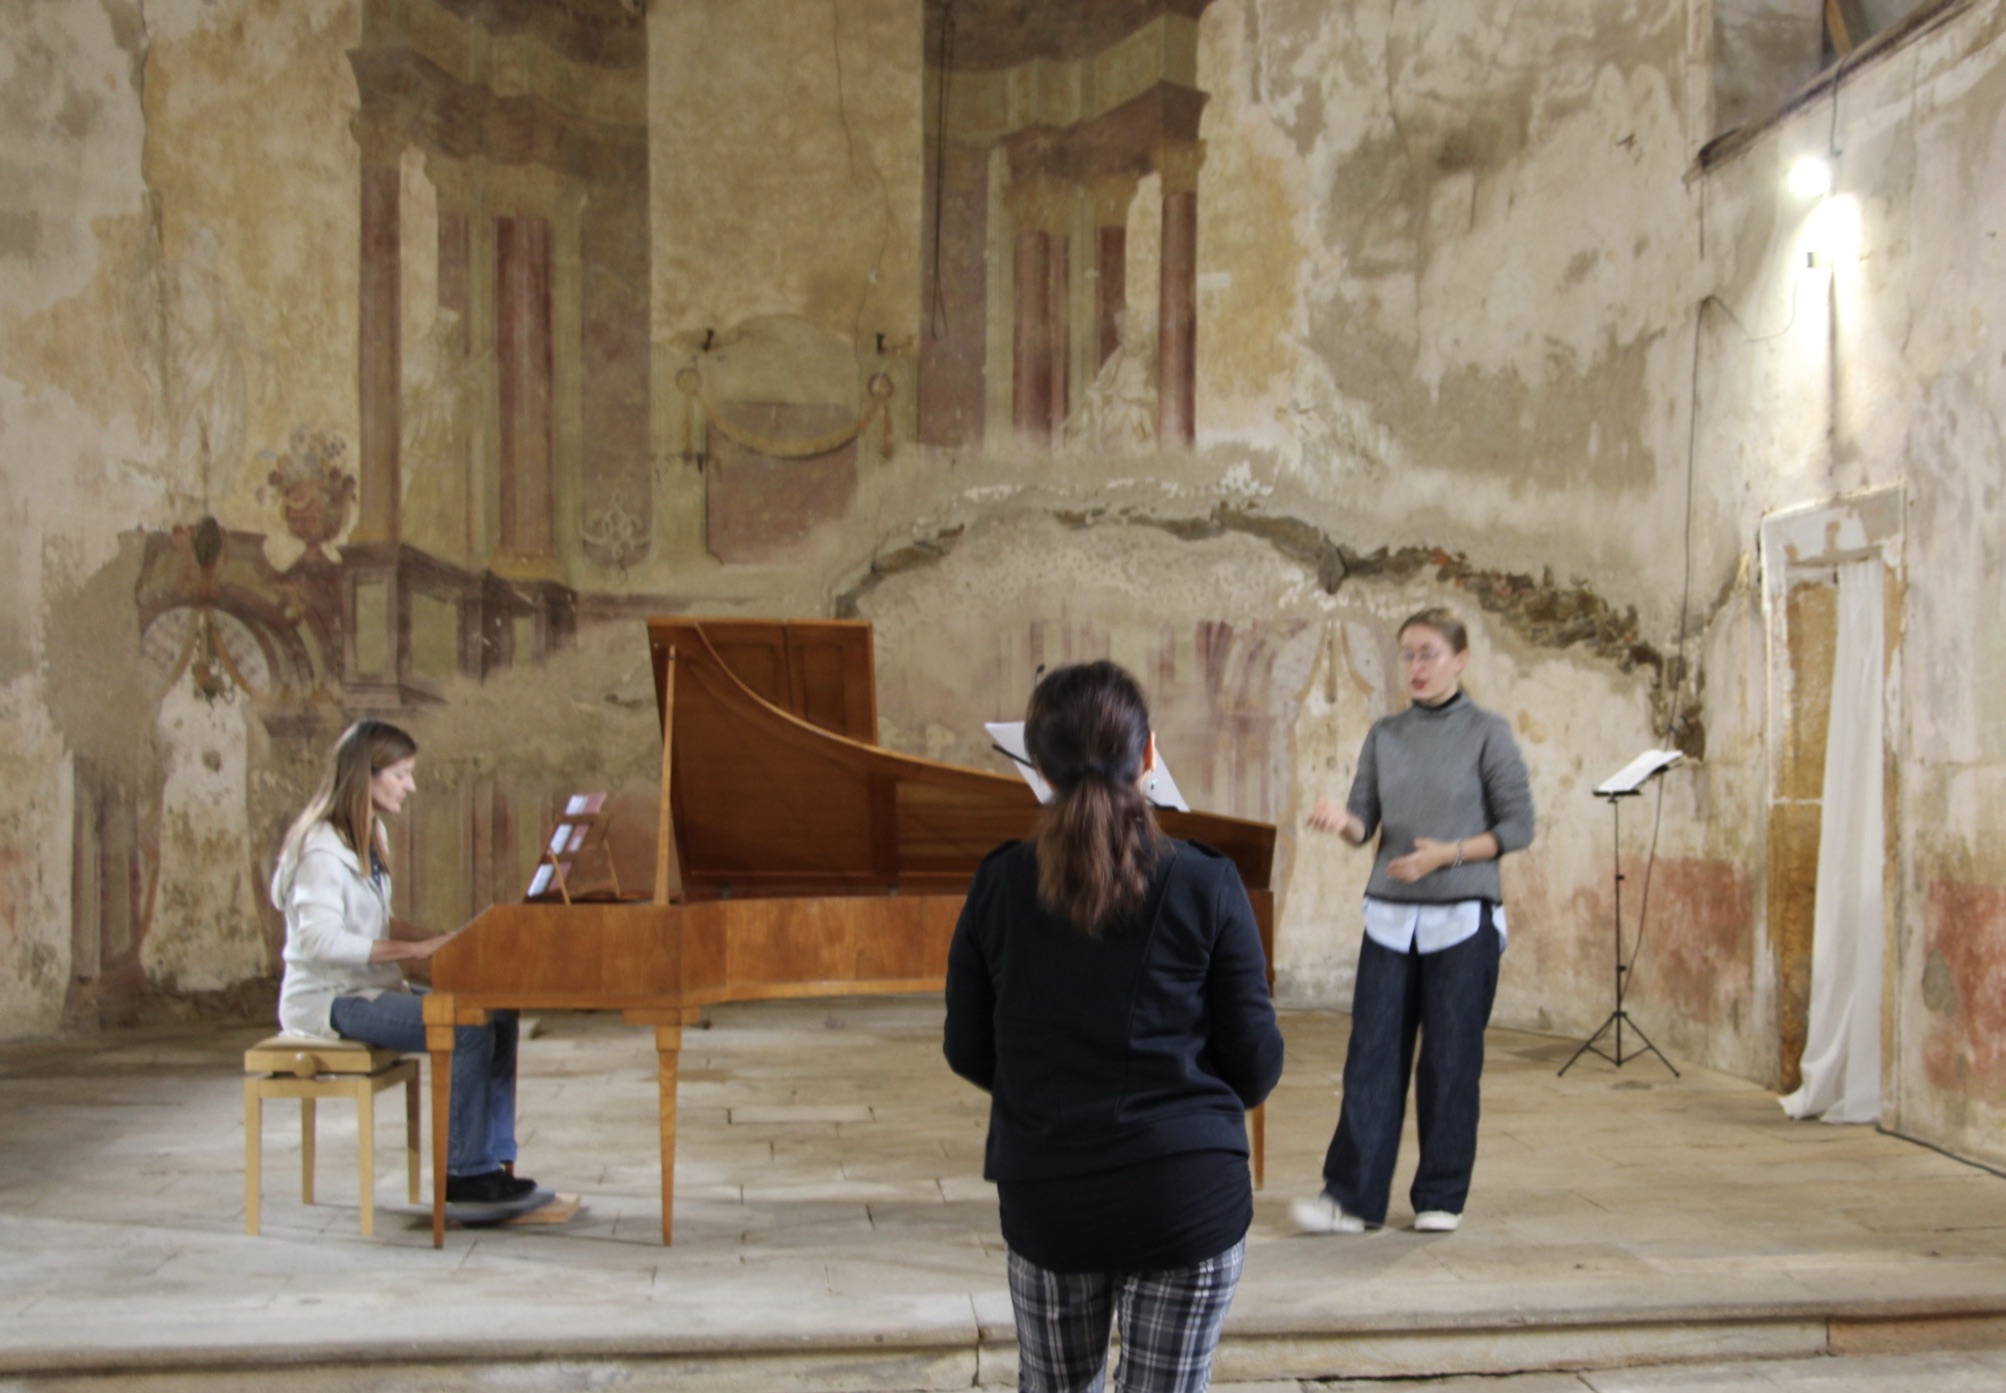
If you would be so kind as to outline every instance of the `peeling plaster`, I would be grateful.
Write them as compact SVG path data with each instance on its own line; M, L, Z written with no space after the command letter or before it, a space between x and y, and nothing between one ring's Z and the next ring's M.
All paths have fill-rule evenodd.
M1299 518L1273 515L1222 503L1206 515L1163 516L1103 505L1083 510L1053 509L1049 516L1074 531L1109 524L1149 527L1188 543L1234 534L1246 535L1264 542L1278 555L1309 572L1323 594L1335 596L1348 578L1410 578L1424 573L1471 596L1484 611L1501 616L1517 633L1536 646L1564 650L1580 646L1621 673L1646 667L1657 676L1653 702L1668 718L1673 694L1665 686L1678 676L1660 649L1642 639L1635 606L1619 612L1581 581L1560 586L1549 571L1539 578L1473 566L1465 555L1421 546L1362 553L1333 541L1325 531ZM863 598L889 577L940 563L951 554L964 529L957 526L875 555L863 577L836 595L832 611L839 617L856 617ZM1694 673L1692 692L1676 735L1692 757L1704 757L1703 675Z

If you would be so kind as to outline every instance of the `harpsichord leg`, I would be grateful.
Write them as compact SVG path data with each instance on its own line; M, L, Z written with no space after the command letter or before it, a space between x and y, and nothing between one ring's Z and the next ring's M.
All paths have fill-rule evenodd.
M655 1032L659 1063L661 1158L662 1239L664 1246L672 1245L677 1113L677 1082L682 1030L680 1026L656 1025Z
M453 997L431 992L422 999L427 1045L431 1062L432 1134L432 1235L435 1249L443 1246L449 1140L451 1088L455 1034Z

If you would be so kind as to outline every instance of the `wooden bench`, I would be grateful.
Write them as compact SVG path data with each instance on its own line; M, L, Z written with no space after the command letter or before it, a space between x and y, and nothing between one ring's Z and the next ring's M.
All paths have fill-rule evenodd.
M420 1195L418 1059L348 1040L329 1040L281 1034L267 1038L245 1052L245 1110L246 1232L255 1236L260 1228L263 1104L266 1099L297 1098L301 1103L302 1137L302 1202L314 1204L316 1104L321 1099L353 1098L358 1110L361 1233L373 1235L375 1162L374 1133L376 1093L401 1083L405 1086L406 1146L410 1202L417 1203Z

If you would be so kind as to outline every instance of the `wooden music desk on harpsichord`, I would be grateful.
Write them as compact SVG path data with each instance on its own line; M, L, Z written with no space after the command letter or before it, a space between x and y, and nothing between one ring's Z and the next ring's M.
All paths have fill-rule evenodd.
M435 955L424 1010L432 1062L433 1238L442 1244L453 1026L484 1022L495 1008L619 1010L628 1023L653 1027L658 1054L663 1242L672 1238L677 1072L682 1027L709 1004L762 999L929 992L942 989L948 948L968 885L980 860L1000 842L1032 835L1037 802L1021 778L893 753L877 745L873 645L869 623L847 621L738 621L657 618L648 625L664 737L657 863L652 903L497 904ZM1162 812L1159 821L1169 835L1209 842L1236 861L1271 951L1273 826L1214 814ZM1256 1176L1261 1172L1263 1129L1255 1116Z

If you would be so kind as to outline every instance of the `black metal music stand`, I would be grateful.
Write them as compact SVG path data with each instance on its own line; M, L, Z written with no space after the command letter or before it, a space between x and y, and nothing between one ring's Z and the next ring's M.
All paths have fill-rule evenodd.
M1641 793L1641 786L1621 791L1595 794L1608 800L1612 814L1612 868L1614 895L1614 1009L1597 1030L1583 1042L1557 1074L1562 1077L1584 1053L1592 1052L1621 1069L1625 1063L1647 1052L1657 1056L1674 1077L1681 1077L1678 1071L1629 1017L1624 1005L1626 990L1625 974L1631 969L1623 960L1621 932L1621 885L1625 878L1621 870L1620 817L1621 799ZM1624 1054L1623 1033L1626 1023L1644 1048ZM1599 1047L1597 1042L1613 1030L1614 1054Z

